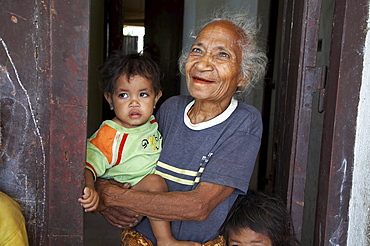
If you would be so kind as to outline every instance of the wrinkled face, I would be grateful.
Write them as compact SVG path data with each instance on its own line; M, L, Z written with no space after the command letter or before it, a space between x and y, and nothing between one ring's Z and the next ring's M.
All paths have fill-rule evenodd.
M197 99L214 100L218 101L229 100L235 92L238 86L244 85L244 80L242 80L241 65L242 58L241 51L239 44L240 35L236 31L236 26L228 21L223 20L214 22L203 28L193 44L186 63L185 68L188 90L193 97Z
M271 242L270 238L260 233L257 233L252 230L248 228L244 228L239 232L241 233L237 233L231 232L227 243L228 246L272 246L272 242Z
M115 122L127 128L137 127L146 123L146 122L153 113L154 108L156 103L160 97L162 93L161 92L155 95L151 81L139 75L133 76L128 80L125 75L122 75L117 79L113 95L106 93L104 95L109 104L112 106L116 115Z

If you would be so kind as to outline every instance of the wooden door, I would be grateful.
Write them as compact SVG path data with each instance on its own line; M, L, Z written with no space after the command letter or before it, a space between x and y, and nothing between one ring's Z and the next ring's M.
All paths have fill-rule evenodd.
M304 206L307 162L309 149L309 139L310 133L313 98L313 92L317 90L320 86L320 81L324 78L323 67L316 67L321 0L309 0L301 1L287 0L282 2L283 6L283 17L282 34L280 52L280 58L278 68L280 72L276 83L277 95L277 99L275 108L274 147L273 162L276 167L275 189L278 194L285 198L289 209L291 211L295 228L299 239L301 235Z
M319 34L320 28L320 18L323 18L322 7L324 2L320 0L308 0L302 1L286 0L281 2L283 10L282 21L282 31L279 63L278 67L279 73L276 84L277 92L273 145L273 163L276 167L275 186L276 192L286 199L288 208L292 215L294 225L299 239L303 245L346 245L348 222L348 207L350 195L353 160L353 151L359 90L361 82L362 60L362 53L356 51L361 50L364 42L367 12L366 1L360 0L355 1L339 0L332 1L333 7L333 20L329 20L332 27L329 34L329 56L327 63L319 64L317 60L322 44ZM312 147L315 143L312 139L312 132L315 127L311 118L319 111L322 115L320 129L315 132L321 140L316 152L312 151ZM314 179L318 180L317 188L311 190L318 203L308 203L307 195ZM315 170L309 172L309 161L313 158L319 162ZM304 216L314 218L311 228L307 228ZM310 177L311 173L316 171L315 178ZM309 210L309 206L314 208Z
M356 130L356 122L363 67L363 52L367 27L368 11L368 0L335 0L330 56L324 108L325 114L323 125L322 150L319 177L314 245L347 245L347 240L349 203L352 185L352 177L354 162L354 149Z
M85 155L87 92L87 80L89 13L89 1L80 1L47 0L43 1L0 1L0 19L2 24L0 28L0 77L1 134L0 190L6 193L17 201L21 206L26 219L30 245L82 245L83 237L83 211L76 200L81 194L83 186L83 171Z

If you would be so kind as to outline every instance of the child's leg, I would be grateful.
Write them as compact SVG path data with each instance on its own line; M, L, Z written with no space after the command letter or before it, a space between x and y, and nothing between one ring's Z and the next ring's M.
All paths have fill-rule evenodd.
M198 246L202 245L199 243L188 241L178 241L172 236L171 229L169 221L158 220L153 218L149 218L154 236L156 237L158 246L167 246L165 245L174 246L180 245L187 246ZM135 185L132 189L135 189L143 191L160 192L167 192L168 188L166 183L164 179L160 176L155 174L151 174L142 179L139 183Z

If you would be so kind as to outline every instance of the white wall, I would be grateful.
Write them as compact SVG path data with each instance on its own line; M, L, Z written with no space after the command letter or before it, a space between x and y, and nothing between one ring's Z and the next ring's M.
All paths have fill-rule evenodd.
M364 58L362 83L360 91L360 97L357 122L356 135L354 150L354 159L353 180L349 210L349 224L347 245L370 245L370 140L370 122L368 118L370 114L370 35L369 31L370 25L370 17L369 15L366 40L364 50Z

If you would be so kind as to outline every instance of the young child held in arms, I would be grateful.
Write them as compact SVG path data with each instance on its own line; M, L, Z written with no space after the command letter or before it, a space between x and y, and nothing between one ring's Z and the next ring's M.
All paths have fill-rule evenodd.
M116 116L111 120L104 121L99 128L88 140L86 161L84 194L78 200L87 213L93 211L97 208L99 201L99 196L94 187L95 178L113 179L121 183L131 183L131 189L136 189L144 191L167 191L167 185L163 178L154 173L157 161L160 155L162 138L158 130L158 125L153 115L153 111L158 100L162 94L160 86L160 72L156 63L148 56L144 54L134 54L126 55L116 52L100 69L103 76L103 86L104 96ZM170 222L150 219L152 229L157 241L157 245L201 245L194 242L178 241L171 235Z
M268 196L260 192L248 191L247 195L243 196L239 196L230 211L225 221L220 229L220 235L224 235L227 246L294 246L299 244L295 237L290 215L287 210L285 205L282 200L275 197Z

